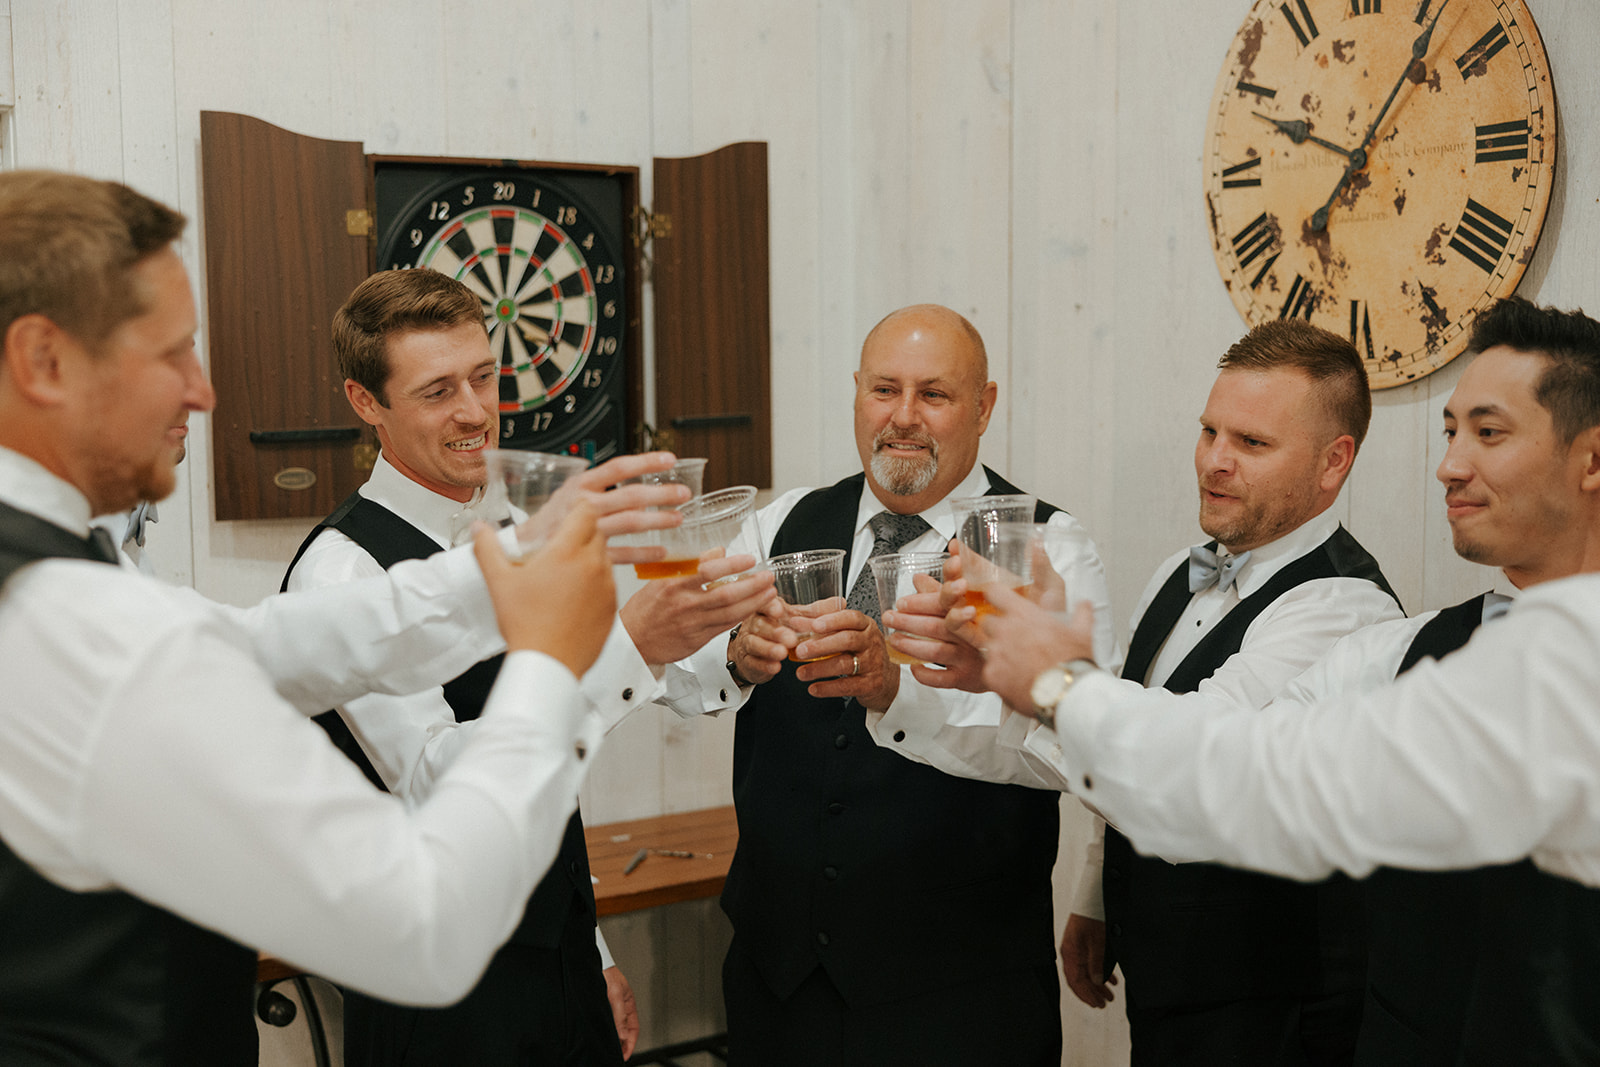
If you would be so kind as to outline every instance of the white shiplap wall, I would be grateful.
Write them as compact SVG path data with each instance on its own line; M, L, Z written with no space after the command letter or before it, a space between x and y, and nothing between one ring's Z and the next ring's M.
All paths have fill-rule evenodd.
M1247 0L1117 5L1116 0L809 0L274 0L0 0L0 108L7 108L17 165L57 167L123 179L199 218L198 112L236 110L309 135L363 141L370 152L589 160L641 165L648 199L650 158L698 153L738 139L770 143L775 467L778 487L832 481L856 465L848 428L849 380L861 336L887 309L929 299L968 313L986 337L1002 398L983 458L1078 515L1105 549L1115 607L1125 616L1154 564L1196 533L1189 449L1216 355L1243 331L1212 265L1198 191L1206 99ZM1409 609L1441 606L1484 586L1485 575L1453 557L1431 473L1439 458L1438 410L1460 371L1454 366L1418 384L1377 395L1373 429L1340 508L1352 529L1380 556ZM1530 0L1556 71L1563 139L1547 231L1521 291L1549 304L1600 308L1600 139L1588 119L1600 101L1600 5L1593 0ZM210 519L209 444L202 420L151 545L162 574L224 601L249 604L270 592L309 522L216 523ZM598 761L583 800L591 822L727 802L730 723L682 723L646 712L620 728ZM640 990L652 1041L680 1038L715 1020L715 953L726 934L709 904L614 921L608 927ZM1119 1012L1094 1013L1067 1003L1067 1064L1102 1064L1126 1058ZM1068 801L1059 900L1074 881L1084 820ZM183 246L205 306L199 226Z

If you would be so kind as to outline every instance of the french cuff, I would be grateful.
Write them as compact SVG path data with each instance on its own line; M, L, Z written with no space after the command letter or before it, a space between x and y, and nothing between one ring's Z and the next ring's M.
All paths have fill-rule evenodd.
M727 670L722 659L712 660L703 650L693 658L665 666L661 679L661 694L655 701L668 707L681 717L690 718L701 715L716 715L741 708L754 690L754 685L741 685ZM724 634L712 642L719 649L726 646L726 638Z
M1128 683L1102 671L1094 671L1074 683L1055 707L1055 728L1037 730L1029 739L1029 745L1054 745L1059 755L1052 761L1062 773L1069 789L1092 806L1096 800L1094 775L1095 765L1092 739L1099 733L1098 725L1111 710Z
M599 746L604 730L599 716L591 711L577 680L564 665L544 652L518 649L507 654L481 718L486 725L498 718L515 717L533 726L530 732L534 744L555 751L569 751L580 765L585 765Z
M1081 872L1071 908L1072 912L1091 919L1105 921L1105 912L1102 881L1103 868L1100 862L1086 862Z
M581 682L582 691L600 717L604 730L609 732L635 709L658 698L665 688L640 654L619 617L615 620L601 654Z

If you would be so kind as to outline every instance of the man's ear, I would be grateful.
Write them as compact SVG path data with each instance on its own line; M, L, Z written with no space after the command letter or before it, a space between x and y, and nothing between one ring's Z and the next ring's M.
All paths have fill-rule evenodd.
M65 394L65 361L68 346L74 343L68 334L47 317L39 314L28 314L15 319L5 331L3 353L4 375L20 395L37 405L48 406L58 403Z
M381 411L385 408L368 389L352 379L345 379L344 388L348 400L357 415L366 423L373 426L379 426L382 420Z
M1350 472L1356 452L1355 440L1350 434L1344 434L1336 438L1326 446L1324 454L1324 466L1320 481L1323 489L1337 492Z
M1600 492L1600 426L1594 426L1579 433L1571 446L1573 453L1579 460L1581 473L1580 486L1586 492Z

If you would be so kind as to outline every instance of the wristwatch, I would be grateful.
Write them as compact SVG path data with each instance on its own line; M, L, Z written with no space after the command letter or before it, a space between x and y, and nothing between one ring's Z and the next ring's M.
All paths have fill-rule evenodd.
M732 647L738 637L742 624L735 626L729 635L728 648L730 655L725 664L725 669L734 682L742 688L753 684L743 677L738 670L736 663L731 654Z
M1040 723L1053 729L1055 725L1055 708L1077 680L1088 673L1099 669L1093 661L1080 658L1047 668L1037 675L1030 686L1029 697L1034 706L1034 715Z

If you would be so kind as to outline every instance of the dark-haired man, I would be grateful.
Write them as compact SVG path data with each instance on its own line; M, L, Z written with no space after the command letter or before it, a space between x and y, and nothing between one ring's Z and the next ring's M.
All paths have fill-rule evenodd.
M1571 667L1594 664L1593 621L1532 617L1523 633L1501 622L1487 628L1470 660L1452 656L1441 671L1430 663L1465 645L1481 624L1505 610L1507 595L1549 582L1550 597L1529 596L1545 616L1596 595L1568 577L1600 568L1600 323L1579 313L1540 308L1513 297L1477 319L1469 346L1477 353L1444 409L1449 448L1438 469L1456 550L1464 558L1502 568L1500 589L1449 608L1363 629L1342 640L1262 715L1246 719L1203 704L1185 706L1182 724L1165 724L1156 743L1143 716L1169 700L1156 693L1106 693L1103 679L1086 680L1054 709L1061 737L1063 777L1147 850L1173 859L1212 858L1297 877L1317 878L1335 866L1359 875L1386 863L1365 882L1369 933L1368 995L1356 1057L1361 1065L1591 1064L1600 1056L1600 893L1600 857L1591 832L1596 806L1592 678L1585 689ZM1036 671L1087 652L1087 635L1033 616L1023 607L991 628L990 681L1019 700ZM1414 687L1367 707L1350 705L1398 676L1421 676ZM1431 874L1423 871L1509 861L1530 852L1534 862ZM1172 759L1179 752L1204 752L1204 760Z
M194 350L196 315L186 273L174 247L184 217L120 184L45 172L0 173L0 685L5 758L0 764L0 1060L8 1064L241 1065L257 1061L251 995L257 947L349 984L424 1004L460 997L513 926L531 889L555 854L601 724L578 697L577 679L597 657L614 613L614 592L592 506L581 505L526 567L511 567L486 529L468 553L452 552L340 590L271 599L250 610L228 608L114 565L110 538L89 536L89 518L170 494L186 415L209 411L216 400ZM507 645L506 666L485 710L481 734L414 808L371 789L306 716L374 688L398 693L434 684Z
M361 282L335 316L331 336L348 398L358 417L375 428L382 447L370 479L309 535L284 578L288 591L315 589L372 577L401 561L439 553L472 516L496 523L507 516L487 512L485 451L499 440L499 366L491 353L481 301L464 283L425 268L381 272ZM345 1062L353 1067L467 1061L479 1067L530 1067L565 1064L618 1065L631 1053L639 1025L630 988L599 936L581 818L573 812L556 863L534 893L515 932L466 999L445 1009L392 1004L351 990L345 996ZM707 561L703 575L652 584L626 604L600 658L582 680L582 690L608 727L660 694L659 665L681 658L755 609L772 592L765 573L707 590L702 585L755 562L745 557ZM401 696L375 694L348 701L321 721L374 782L411 802L420 801L477 732L477 720L501 662L497 656L442 685ZM579 475L567 487L596 493L660 460L660 456L617 458Z
M1370 396L1358 355L1347 341L1303 322L1288 320L1259 325L1225 354L1202 416L1194 458L1200 498L1199 525L1214 541L1176 553L1158 568L1135 611L1133 635L1122 674L1131 690L1146 685L1180 693L1216 693L1244 706L1261 707L1345 633L1401 614L1375 562L1328 512L1348 474L1370 418ZM1063 969L1074 994L1095 1008L1109 1001L1112 964L1120 961L1127 984L1134 1064L1349 1062L1363 995L1358 894L1344 881L1316 887L1205 865L1175 865L1140 857L1114 829L1105 835L1103 867L1094 848L1062 943ZM892 707L874 729L881 744L890 732L906 735L896 748L958 773L1065 789L1048 733L1018 733L1012 720L993 730L916 718ZM943 663L968 664L947 683L990 687L957 652L937 647L943 619L898 612L892 624L923 633L927 639L895 639L904 650ZM946 606L914 605L942 616Z

